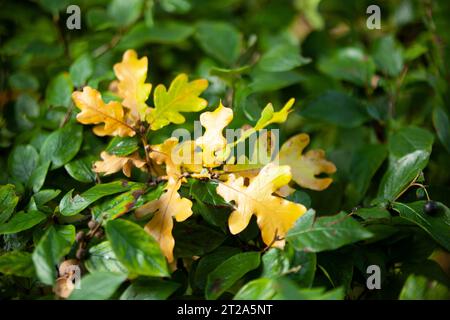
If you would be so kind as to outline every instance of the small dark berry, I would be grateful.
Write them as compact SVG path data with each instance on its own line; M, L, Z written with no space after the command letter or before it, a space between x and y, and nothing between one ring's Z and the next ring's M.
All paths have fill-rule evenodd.
M76 252L76 257L79 261L80 260L85 256L86 252L87 251L83 248L79 248Z
M102 230L99 230L95 232L94 237L97 238L102 238L104 234Z
M427 201L424 206L424 212L429 215L434 215L438 213L439 212L439 208L438 204L434 201Z
M89 230L90 229L94 229L96 226L97 225L96 221L92 220L91 219L88 223Z
M79 242L83 240L85 236L85 232L83 231L79 231L76 235L76 242Z

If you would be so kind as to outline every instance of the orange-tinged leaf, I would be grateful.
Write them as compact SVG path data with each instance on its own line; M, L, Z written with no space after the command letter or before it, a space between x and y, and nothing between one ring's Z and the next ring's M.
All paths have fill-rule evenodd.
M181 112L199 112L207 106L207 101L199 96L208 86L207 80L201 79L188 82L188 76L185 74L179 74L172 82L168 90L161 84L157 86L154 92L154 104L155 108L150 108L146 118L151 127L152 130L157 130L171 123L179 124L183 123L185 119Z
M181 180L176 181L169 181L164 194L157 200L152 201L138 208L135 213L138 218L154 212L153 218L145 225L145 230L156 239L159 243L162 251L170 263L174 260L173 253L175 242L172 234L173 224L173 218L175 218L177 222L182 222L192 215L192 203L189 199L183 198L179 195L178 190L181 185Z
M219 184L216 192L229 202L234 201L236 207L229 217L229 228L232 234L237 234L244 230L248 225L253 214L257 216L257 222L262 234L263 241L268 245L272 245L282 248L285 242L284 237L287 232L294 224L297 219L307 211L303 205L288 201L282 198L272 195L275 191L288 184L291 179L290 169L289 166L278 166L273 163L268 163L250 183L248 186L245 186L243 177L236 178L235 174L230 174L227 182Z
M108 154L107 152L103 151L101 154L102 161L97 161L94 163L94 167L93 171L99 173L103 173L106 175L112 174L122 170L127 177L131 177L131 173L132 165L142 170L146 169L145 168L146 162L139 157L138 152L131 155L124 157L117 156Z
M225 159L216 153L225 149L227 141L222 132L225 127L233 120L233 113L232 109L224 107L221 102L219 107L212 112L205 112L200 115L200 121L203 127L206 129L204 135L200 137L196 140L196 144L202 148L202 157L203 165L207 167L215 167L221 165Z
M145 82L147 76L148 60L146 56L138 60L137 53L133 50L127 50L124 54L121 62L114 65L114 71L119 81L117 85L117 92L120 97L123 98L122 105L130 110L129 115L134 125L137 120L144 120L148 107L145 102L147 100L151 90L152 85Z
M107 135L124 137L129 136L134 136L135 132L131 126L124 120L124 111L122 105L118 102L112 101L106 104L102 100L101 95L98 91L89 87L84 87L83 91L77 91L72 94L72 98L75 104L81 111L81 112L77 114L77 120L83 124L98 124L103 123L105 124L95 126L93 130L96 135L103 136Z
M181 163L175 161L172 157L175 152L174 150L178 145L178 138L172 137L163 142L162 144L156 145L151 146L150 158L155 161L158 165L165 164L166 173L168 178L173 181L177 181L181 175L181 168L180 170Z
M330 174L335 172L336 168L333 163L325 159L325 152L322 150L311 150L303 154L301 154L310 141L309 136L303 133L292 137L282 145L279 154L279 162L283 165L288 165L291 167L292 179L299 185L303 187L318 191L326 189L332 182L332 178L318 178L315 176L324 173Z

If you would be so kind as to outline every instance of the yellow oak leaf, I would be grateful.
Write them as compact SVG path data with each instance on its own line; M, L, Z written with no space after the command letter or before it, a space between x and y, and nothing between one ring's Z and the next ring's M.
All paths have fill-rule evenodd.
M158 165L165 164L166 168L166 173L168 177L170 183L170 180L175 181L179 180L181 173L181 163L178 162L177 159L172 159L175 152L175 149L178 145L178 138L172 137L163 142L162 144L156 145L151 146L150 158L155 161Z
M175 242L172 234L173 224L173 217L178 222L182 222L192 215L192 203L189 199L183 198L179 195L178 190L181 185L181 180L176 181L169 181L166 188L166 192L158 199L145 204L135 211L135 215L139 218L151 213L154 213L153 218L145 225L145 230L157 240L164 255L166 256L169 263L174 260L173 253Z
M127 50L124 54L121 62L114 65L114 71L119 81L117 85L117 92L120 97L123 98L122 105L130 110L129 115L134 125L139 120L144 120L148 107L145 102L149 96L152 86L150 83L145 83L147 75L148 63L147 57L143 57L138 59L136 51L132 50Z
M163 84L158 85L154 91L154 104L155 108L150 108L146 118L147 121L150 125L152 130L157 130L171 123L179 124L183 123L185 119L181 112L199 112L207 106L207 101L199 96L208 86L207 80L201 79L188 82L188 76L185 74L179 74L172 82L168 90Z
M336 171L335 165L331 162L325 159L325 152L322 150L311 150L302 155L302 152L309 143L311 138L306 134L302 133L292 137L283 144L279 153L279 163L282 165L288 165L291 167L292 179L300 186L314 190L320 191L325 189L333 182L332 178L318 178L315 176L322 173L331 174Z
M270 163L261 169L258 175L250 182L248 186L245 186L243 177L236 178L235 174L230 174L228 180L224 183L220 183L217 189L217 193L223 197L226 201L230 202L234 201L236 205L235 209L231 214L228 222L230 231L233 235L239 233L247 227L253 214L257 216L257 223L261 231L263 241L268 245L272 245L282 248L285 243L284 238L287 232L294 224L296 220L306 212L306 208L303 205L295 203L273 195L275 191L288 184L291 179L290 169L289 166L278 166L274 163Z
M131 175L131 170L133 165L141 170L145 170L146 162L139 157L138 153L133 154L125 157L120 157L115 155L111 155L104 151L101 154L102 161L95 161L93 171L99 173L103 173L106 175L112 174L122 170L125 176L130 177Z
M106 104L102 100L101 95L98 91L89 87L84 87L82 91L77 91L72 93L72 98L75 104L81 111L81 112L77 114L77 120L83 124L97 124L93 130L96 135L103 136L108 135L125 137L128 136L134 136L136 132L134 130L124 119L124 111L122 105L118 102L112 101ZM101 123L105 123L102 125L97 125Z
M254 129L259 130L264 128L273 123L281 123L285 122L290 111L296 99L291 98L284 106L279 112L275 112L272 104L270 102L263 110L260 118L257 122Z
M200 121L205 130L204 135L196 139L196 144L202 148L202 157L203 165L207 167L215 167L221 165L225 159L221 156L223 153L218 154L219 151L223 151L227 145L227 141L222 132L225 127L233 120L233 113L232 109L224 107L221 102L218 108L211 112L205 112L200 115Z
M235 145L245 140L250 136L256 132L263 129L271 124L276 123L282 123L286 121L289 113L291 110L296 99L291 98L283 107L280 111L275 112L272 103L267 104L263 110L260 118L256 123L255 127L251 127L244 131L239 139L232 144Z

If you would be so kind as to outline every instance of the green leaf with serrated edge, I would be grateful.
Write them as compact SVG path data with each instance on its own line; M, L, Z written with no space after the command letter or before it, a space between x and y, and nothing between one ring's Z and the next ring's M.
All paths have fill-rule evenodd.
M130 272L134 274L160 277L169 275L166 260L160 249L159 243L138 225L132 222L120 219L107 221L106 230L107 237L116 256L119 260Z
M41 238L36 246L32 255L32 259L36 270L36 273L40 281L48 285L53 285L57 277L56 267L60 263L62 258L68 253L75 239L75 227L72 225L67 225L63 226L50 226L49 228Z
M0 186L0 224L8 220L14 211L14 210L17 205L19 198L15 193L15 189L14 185L8 184L6 185Z
M315 211L310 209L301 217L297 220L293 228L290 229L285 239L293 245L295 249L310 252L318 252L327 250L331 250L372 237L372 233L366 230L354 219L343 212L333 216L322 217L315 219Z
M256 269L260 263L260 252L247 252L237 254L229 258L214 269L208 276L205 291L205 295L207 299L212 300L217 299L237 281L250 271Z
M407 203L393 202L393 208L399 211L401 217L416 224L427 232L434 239L448 251L450 251L450 209L441 203L438 203L439 209L440 212L434 216L424 212L425 201L419 201L411 203Z
M412 153L418 150L422 150L426 152L431 153L433 143L434 139L433 135L428 131L424 129L412 126L410 126L401 129L392 135L389 139L389 152L391 158L398 159L410 153Z
M143 278L134 280L130 286L124 291L120 297L120 300L163 300L167 299L181 285L175 282L159 280L160 279L147 279Z
M123 265L116 257L112 249L109 241L104 241L92 247L89 250L89 258L85 262L85 267L90 273L101 272L128 273L128 270Z
M38 211L31 211L29 212L19 212L14 215L9 221L0 225L0 234L8 234L17 233L22 231L27 230L38 224L48 217L43 213Z
M86 275L82 278L80 285L80 289L76 289L72 291L71 295L69 296L69 300L105 300L111 297L119 287L126 279L126 275L120 273L104 272L97 272Z
M70 76L75 87L80 87L84 85L93 73L94 69L93 61L91 57L88 53L84 53L75 60L70 67Z
M34 266L32 261L31 254L27 252L15 251L11 251L13 252L8 252L0 256L0 273L7 275L12 275L24 277L33 277L35 273Z
M71 216L81 212L85 209L91 204L103 197L122 192L130 190L132 188L142 184L123 180L102 184L98 184L79 195L72 197L73 190L72 190L65 194L61 200L59 205L59 209L62 215L67 216Z

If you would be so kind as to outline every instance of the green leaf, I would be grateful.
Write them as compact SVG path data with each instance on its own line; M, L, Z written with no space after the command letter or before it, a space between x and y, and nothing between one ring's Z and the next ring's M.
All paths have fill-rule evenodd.
M364 107L356 98L339 91L328 91L306 104L300 113L304 117L316 120L318 120L345 128L353 128L359 126L368 120L369 116Z
M128 271L123 265L117 258L114 253L112 249L109 241L103 241L89 249L89 258L85 262L85 266L87 270L91 273L100 272L104 272L123 273L128 274Z
M165 258L160 249L158 242L139 226L129 221L118 219L108 221L106 225L106 233L112 248L116 256L119 260L130 272L134 274L160 277L169 275Z
M395 40L394 35L388 35L378 39L377 40L374 45L373 50L373 57L378 69L382 71L383 73L394 77L399 75L403 68L403 57L402 50L400 46Z
M439 139L448 152L450 152L450 123L448 115L443 108L442 108L436 107L438 108L434 108L432 117L433 121L433 124Z
M182 239L182 241L176 241L174 250L174 254L178 257L184 257L201 256L214 250L222 244L226 237L223 233L216 231L209 227L198 224L191 221L187 221L185 222L176 224L173 230L173 235L175 239ZM208 241L204 242L206 238Z
M98 184L79 195L72 197L73 190L72 190L65 194L61 200L59 205L59 209L62 215L67 216L71 216L79 213L89 206L89 205L103 197L117 193L127 191L139 184L138 183L130 182L124 180L122 181L116 181L108 183L102 184Z
M125 50L129 48L139 48L147 44L153 43L170 44L176 44L186 40L186 39L192 35L195 29L189 24L175 21L162 21L150 27L143 22L137 24L131 28L129 32L127 32L118 44L118 48L121 50Z
M39 106L35 98L28 94L24 93L19 95L14 106L15 119L19 130L28 130L34 127L33 120L39 116Z
M198 264L196 269L193 283L195 287L201 290L204 290L207 280L208 275L219 265L226 260L234 255L238 254L240 251L240 249L233 247L220 247L212 252L201 257Z
M422 150L431 153L432 146L434 138L432 134L427 130L416 127L410 126L401 129L394 134L390 137L389 142L389 147L390 157L398 159L406 155L414 152L418 150Z
M11 75L8 80L10 87L19 91L26 91L28 90L33 91L38 89L39 87L39 82L33 74L20 71L18 71Z
M34 169L38 166L39 156L35 148L30 145L20 145L13 149L9 156L8 161L8 170L12 178L26 185L28 182Z
M84 53L77 58L71 65L69 70L72 81L75 87L81 87L88 82L87 81L93 73L94 67L93 61L91 57L88 53Z
M126 156L138 150L139 148L139 142L137 138L135 137L123 137L115 136L110 142L105 150L107 153L118 156Z
M71 96L73 89L73 85L70 77L68 73L61 73L53 78L50 82L47 88L46 93L46 101L49 106L56 107L69 107L71 100Z
M290 229L286 237L287 241L293 245L296 250L303 250L307 252L317 252L336 249L340 247L366 239L370 238L373 234L366 230L355 220L344 212L338 214L333 216L322 217L315 219L315 211L310 209L301 217L297 220L293 228Z
M29 179L28 186L34 191L32 192L37 192L41 189L44 184L50 165L49 161L43 163L34 169Z
M189 191L188 196L193 197L197 200L214 206L230 206L222 197L218 195L216 191L218 183L210 180L205 182L195 179L189 179L187 184L184 185L189 187Z
M266 278L276 278L282 275L289 270L289 260L285 252L277 248L272 248L263 254L262 261L262 265L263 269L262 272L261 277Z
M91 170L96 157L92 156L88 156L79 159L73 160L68 163L64 165L64 167L68 174L74 179L80 182L86 183L90 183L95 181L96 177L95 173Z
M450 293L449 288L445 286L436 281L430 280L425 277L417 275L412 274L407 278L401 291L399 296L399 300L450 300Z
M39 241L32 255L32 259L35 267L37 276L44 284L53 285L57 277L56 267L64 256L68 253L75 239L75 227L72 225L66 225L64 226L50 226L49 228Z
M180 285L178 283L156 279L137 279L124 291L119 300L164 300L168 298Z
M68 124L63 127L51 133L45 140L40 152L42 162L48 161L52 161L52 170L61 167L73 159L80 149L83 138L82 137L82 126L75 124Z
M29 212L19 212L12 217L9 221L0 225L0 234L8 234L17 233L22 231L27 230L38 224L48 217L43 213L38 211L31 211Z
M294 71L276 72L272 72L256 71L252 73L252 81L249 85L247 89L252 93L260 92L265 91L275 91L292 85L302 80L302 76L298 73Z
M14 211L14 210L17 205L19 198L15 193L15 189L14 185L8 184L6 185L0 186L0 225L9 219Z
M229 66L235 63L241 52L241 35L237 29L232 25L228 23L216 21L202 21L197 24L195 37L201 47L206 53L224 64Z
M251 281L244 285L236 294L232 300L269 300L273 299L276 294L276 281L273 279L264 278L260 278Z
M272 47L269 51L262 55L261 59L258 64L261 69L265 71L273 72L288 71L311 62L311 58L306 58L300 55L298 47L288 44L283 44L276 46Z
M429 152L422 150L418 150L408 154L391 163L388 169L385 173L380 184L378 194L378 199L389 200L394 200L408 185L414 178L418 176L420 172L424 169L428 162L429 156Z
M37 193L33 195L33 199L34 199L37 206L41 206L52 200L57 197L60 193L61 192L60 190L46 189L44 190L42 190Z
M399 211L400 216L416 224L427 232L434 239L448 251L450 251L450 240L449 236L450 232L450 209L441 203L438 203L441 212L434 216L426 214L423 209L426 202L424 200L405 204L406 203L395 202L392 207Z
M126 279L126 275L109 272L96 272L85 276L81 279L80 288L73 290L71 295L69 296L69 300L104 300L109 299Z
M109 4L107 10L109 17L113 19L118 27L123 27L128 26L134 23L139 17L142 11L143 7L143 0L112 0Z
M355 205L361 201L368 189L373 177L384 161L387 155L387 150L385 146L380 144L367 144L369 145L364 145L356 150L355 151L351 161L349 183L346 192L349 198L350 198L351 206Z
M293 271L287 275L290 279L294 280L300 287L312 287L313 283L317 265L317 258L315 253L310 252L298 251L294 250L291 260L290 266Z
M111 199L105 201L99 205L92 208L91 212L94 218L99 221L105 221L116 218L150 201L158 199L164 191L164 185L160 184L155 188L148 191L148 187L142 184L138 184L130 190Z
M222 263L211 272L208 276L205 291L205 295L207 299L217 299L237 281L250 271L256 269L260 263L260 252L247 252L245 253L240 253L233 256Z
M0 273L7 275L13 275L23 277L33 277L35 274L34 266L31 258L31 254L27 252L16 251L12 251L4 254L0 256Z
M318 67L320 71L336 79L348 81L356 85L370 87L371 80L375 73L375 64L372 58L364 53L360 48L352 47L348 47L339 49L330 56L325 57L319 60Z

